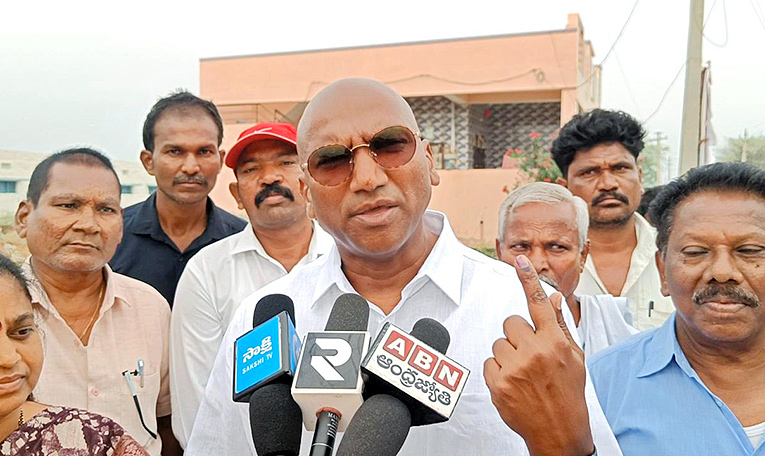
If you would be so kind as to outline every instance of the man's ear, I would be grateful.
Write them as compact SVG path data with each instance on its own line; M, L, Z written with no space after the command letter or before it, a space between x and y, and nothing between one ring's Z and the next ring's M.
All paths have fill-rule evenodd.
M155 176L154 169L153 156L153 152L148 150L142 150L140 153L140 160L144 168L150 176Z
M25 200L20 202L14 217L14 228L19 236L22 238L26 238L27 232L27 224L28 218L34 209L32 202L28 200Z
M221 171L224 165L225 161L226 152L223 148L219 149L220 162L219 165L219 172Z
M568 188L568 183L567 179L563 178L564 177L560 177L556 179L555 183L567 188Z
M237 205L240 210L244 210L245 209L242 203L242 201L239 194L238 184L237 180L233 182L229 183L229 190L231 194L234 198L237 203Z
M306 212L309 219L315 219L315 212L312 203L311 194L306 181L307 178L305 170L303 173L299 178L299 190L303 198L306 203Z
M501 243L499 239L497 239L499 238L495 239L495 249L497 257L501 262L502 260L502 256Z
M430 144L428 140L421 140L425 146L426 157L428 161L428 171L431 185L435 186L439 185L440 181L440 177L436 169L435 162Z
M587 239L585 245L585 246L581 253L581 256L579 268L580 269L579 273L581 274L584 270L586 262L586 260L588 256L590 248L590 243L589 239Z
M655 251L655 259L658 271L660 275L661 291L663 296L670 296L668 284L666 278L666 266L664 256L660 250Z

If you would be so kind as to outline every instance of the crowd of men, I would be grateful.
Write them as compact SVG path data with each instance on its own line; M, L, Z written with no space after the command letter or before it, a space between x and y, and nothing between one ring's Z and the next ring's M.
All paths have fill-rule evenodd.
M40 402L86 409L114 419L152 455L254 455L247 404L232 402L233 342L251 328L256 305L266 294L281 293L293 299L299 332L323 330L334 301L343 293L358 293L370 304L368 331L374 335L388 322L407 329L424 316L440 321L454 338L447 354L472 371L452 418L443 424L412 428L400 455L600 454L765 455L765 308L765 171L742 163L697 167L655 193L645 216L638 212L644 190L639 159L645 133L640 124L624 112L599 110L577 115L560 130L551 152L564 177L558 183L532 183L514 190L498 210L497 262L463 245L452 232L447 215L428 209L433 187L440 183L432 152L406 100L386 85L366 79L345 79L330 84L310 101L297 127L283 123L260 123L243 131L229 152L222 150L223 124L215 104L183 91L158 100L145 119L140 160L158 188L145 202L121 209L119 178L106 156L86 147L52 154L36 167L14 221L32 256L22 266L31 283L33 304L40 317L47 357L34 396ZM218 208L208 196L223 165L235 171L229 189L247 221ZM303 435L304 452L312 437Z

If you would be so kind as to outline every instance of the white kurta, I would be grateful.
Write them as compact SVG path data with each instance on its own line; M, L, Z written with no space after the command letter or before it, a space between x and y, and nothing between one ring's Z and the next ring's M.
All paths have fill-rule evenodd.
M277 261L268 255L254 233L252 226L248 224L244 230L205 247L190 259L179 281L175 297L170 335L170 375L173 404L172 422L174 434L184 448L191 434L195 418L221 341L236 310L243 299L265 285L287 274L285 268ZM295 267L309 262L328 252L334 244L333 239L315 222L314 229L307 254Z
M670 297L665 297L661 292L661 283L659 273L655 261L655 253L657 249L655 241L656 231L640 214L635 213L637 244L632 253L628 274L620 296L628 299L629 307L633 317L632 325L640 331L660 326L675 309ZM578 297L586 295L592 296L610 294L596 271L594 255L589 255L586 261L584 270L580 277L580 281L575 293Z
M450 420L441 424L412 428L399 455L407 456L480 455L528 455L523 439L507 427L492 404L483 375L483 362L492 355L492 343L503 334L503 322L509 315L519 315L530 321L526 299L516 272L511 266L489 258L459 243L443 214L428 210L425 216L425 226L440 237L419 272L402 291L402 299L388 316L371 302L368 330L375 336L386 321L408 330L423 316L439 320L450 331L452 342L446 354L471 370L465 389ZM261 297L273 293L288 294L295 304L298 333L323 329L336 298L343 293L355 291L341 270L341 260L336 247L329 254L272 283L246 299L233 319L218 353L186 452L187 456L254 454L247 405L232 402L232 345L235 338L251 329L254 306ZM586 390L591 425L599 454L608 455L621 454L588 378ZM306 430L302 438L302 454L306 454L313 437ZM574 327L570 312L565 313L570 328Z

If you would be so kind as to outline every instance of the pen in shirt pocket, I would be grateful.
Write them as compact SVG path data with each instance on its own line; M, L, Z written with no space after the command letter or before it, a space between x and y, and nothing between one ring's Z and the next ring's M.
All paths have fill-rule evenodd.
M137 369L133 371L126 370L121 373L126 380L132 396L141 423L144 428L152 438L156 439L158 438L156 433L149 429L145 422L137 390L133 381L133 376L139 377L140 387L143 388L145 384L144 379L144 375L145 365L143 359L138 359L137 364Z

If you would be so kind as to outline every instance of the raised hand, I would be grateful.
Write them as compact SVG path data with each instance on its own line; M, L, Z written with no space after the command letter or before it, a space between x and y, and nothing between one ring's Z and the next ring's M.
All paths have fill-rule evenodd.
M511 316L504 321L505 338L499 339L493 345L493 358L487 359L484 365L484 377L491 393L493 403L508 426L523 437L532 455L591 455L595 450L591 432L585 394L586 375L583 352L571 336L561 314L562 296L559 292L548 298L529 259L520 254L516 259L516 269L523 286L534 328L520 316Z

